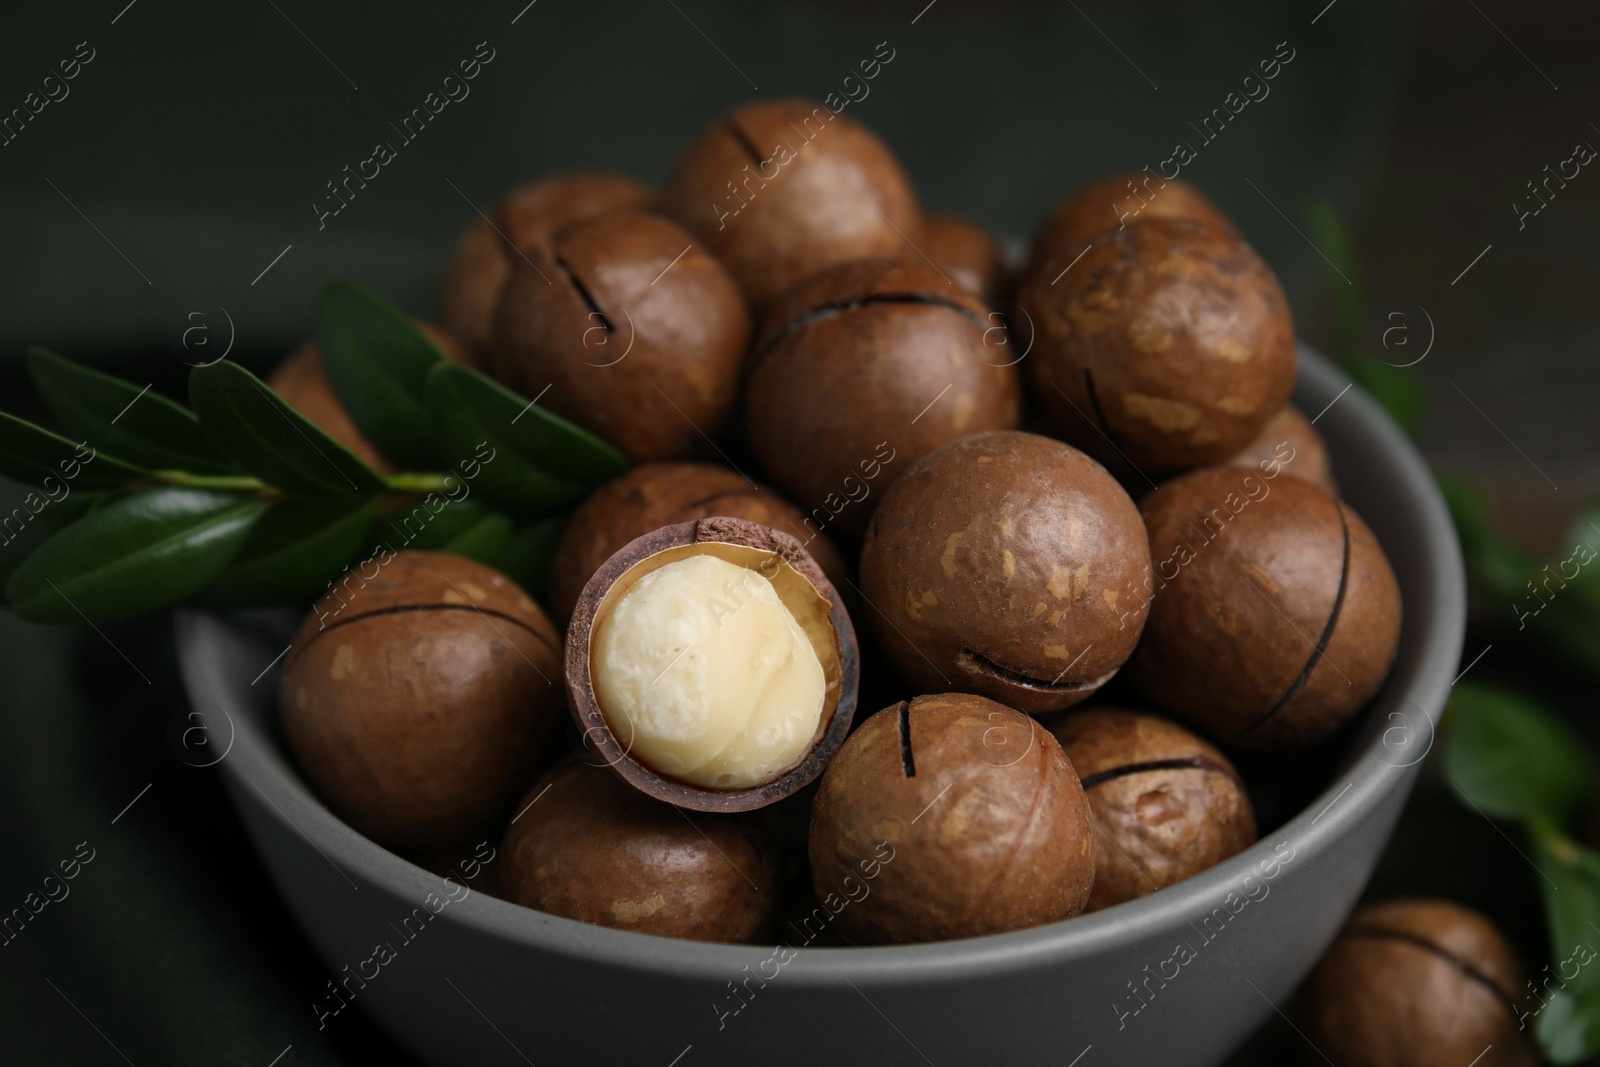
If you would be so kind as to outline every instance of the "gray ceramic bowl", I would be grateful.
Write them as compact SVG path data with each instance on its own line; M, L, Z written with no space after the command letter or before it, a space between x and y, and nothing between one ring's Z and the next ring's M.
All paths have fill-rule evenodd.
M372 843L334 817L299 777L273 734L276 668L263 672L287 639L237 619L182 612L177 623L183 671L194 708L228 711L235 735L220 768L242 819L272 876L349 1002L367 1010L423 1059L438 1065L539 1064L737 1065L912 1064L1202 1065L1219 1063L1290 996L1357 900L1401 810L1451 685L1462 641L1465 600L1462 562L1447 512L1423 461L1376 405L1318 356L1302 350L1296 403L1320 419L1345 496L1376 532L1399 577L1406 612L1397 664L1325 789L1310 806L1249 849L1200 875L1134 902L1049 926L957 942L882 948L801 948L798 953L672 940L582 924L458 889ZM304 991L339 1025L331 987Z

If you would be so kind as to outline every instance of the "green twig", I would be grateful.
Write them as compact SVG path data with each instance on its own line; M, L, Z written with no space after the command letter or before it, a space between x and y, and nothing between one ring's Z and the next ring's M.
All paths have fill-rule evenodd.
M401 473L384 478L386 485L392 490L403 492L418 492L422 493L439 491L447 492L460 482L458 476L447 473Z
M197 488L206 488L230 490L259 491L271 488L258 478L246 475L200 475L178 470L160 470L152 472L154 478L165 484Z

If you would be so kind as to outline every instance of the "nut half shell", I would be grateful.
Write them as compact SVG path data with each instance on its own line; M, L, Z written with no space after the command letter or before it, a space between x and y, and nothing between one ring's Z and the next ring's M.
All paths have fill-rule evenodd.
M565 672L570 711L586 744L616 773L641 792L683 808L711 812L738 812L763 807L793 793L817 778L846 738L855 712L859 679L857 636L838 592L797 538L745 519L714 517L664 527L635 539L613 554L591 577L579 597L566 634ZM634 582L659 568L704 552L749 569L770 568L769 580L818 654L826 682L822 713L811 743L799 760L768 782L747 788L713 789L687 783L651 768L633 754L627 739L616 736L596 694L592 674L592 638L599 623Z

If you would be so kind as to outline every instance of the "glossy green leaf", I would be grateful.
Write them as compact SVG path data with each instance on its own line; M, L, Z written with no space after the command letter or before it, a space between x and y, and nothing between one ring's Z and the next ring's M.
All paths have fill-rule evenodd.
M254 525L239 551L226 568L194 598L194 602L207 607L231 607L303 602L315 598L363 546L381 498L353 497L328 500L283 502L273 507Z
M1488 504L1482 493L1473 483L1457 477L1439 475L1437 480L1452 515L1462 547L1469 575L1475 587L1494 598L1512 602L1526 594L1526 582L1535 569L1534 558L1504 537L1495 527L1490 516Z
M455 537L441 545L439 550L472 559L490 566L498 567L502 556L512 534L512 522L507 516L497 513L489 513Z
M1457 684L1448 703L1443 768L1453 787L1488 816L1522 820L1542 819L1559 826L1593 788L1594 773L1581 739L1561 720L1536 703L1516 693L1492 687Z
M180 470L202 474L226 473L234 469L217 455L217 449L201 427L198 418L186 408L149 389L70 361L37 345L27 350L27 367L39 395L50 410L73 435L149 470Z
M1427 408L1428 394L1421 378L1415 371L1395 366L1368 352L1356 350L1347 353L1340 361L1341 367L1380 404L1409 436L1415 437L1420 430Z
M68 483L78 488L103 488L122 484L146 475L146 471L98 450L86 442L75 443L68 438L0 411L0 475L32 488L52 489L52 485Z
M408 550L436 551L477 525L495 512L481 501L466 498L452 499L442 493L434 493L407 502L380 516L374 524L361 554L363 558L381 549L393 552Z
M475 459L481 465L475 484L481 492L515 514L548 515L575 505L594 487L627 469L627 460L619 451L586 431L547 412L476 371L446 362L428 372L427 397L436 439L453 466Z
M336 280L323 287L315 307L314 335L330 382L355 423L384 455L412 467L429 468L439 465L425 398L425 384L429 371L447 357L410 318L368 290L347 280Z
M32 552L67 524L79 518L104 497L101 492L69 491L67 496L53 500L36 491L18 496L17 503L8 511L0 511L0 588Z
M6 596L19 617L45 622L107 621L165 607L191 596L220 573L241 547L251 527L268 505L258 497L210 490L170 487L139 491L105 504L56 533L15 570L6 586Z
M1342 353L1353 350L1359 343L1360 333L1364 327L1366 307L1365 282L1349 232L1332 200L1321 194L1314 194L1309 200L1306 211L1306 223L1312 239L1328 260L1329 271L1327 278L1331 295L1337 348Z
M516 529L503 550L497 566L536 599L544 595L552 562L561 534L570 518L570 513L564 513L527 524Z
M1547 1057L1556 1064L1580 1063L1600 1052L1600 855L1540 823L1533 827L1533 858L1541 876L1538 882L1545 906L1556 994L1543 1003L1530 995L1518 1002L1518 1012L1531 1015L1534 1032Z
M320 497L374 493L386 488L383 479L366 464L293 409L250 372L232 362L226 360L193 369L189 383L190 401L207 433L227 455L241 467L275 487L298 496Z

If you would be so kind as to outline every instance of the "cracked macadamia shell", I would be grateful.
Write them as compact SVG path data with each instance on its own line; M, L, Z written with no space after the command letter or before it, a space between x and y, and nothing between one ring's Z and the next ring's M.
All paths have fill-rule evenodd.
M1305 415L1292 405L1287 405L1270 419L1255 441L1227 461L1227 465L1256 468L1262 471L1275 473L1277 469L1312 482L1333 495L1338 496L1338 489L1326 447L1320 435Z
M495 336L486 359L487 370L503 383L614 444L635 462L687 457L721 429L732 414L751 326L746 304L726 269L681 227L659 215L633 211L610 214L562 229L518 258L497 313Z
M746 811L773 803L816 780L849 731L860 681L855 633L837 591L796 538L748 520L719 516L663 527L630 542L607 559L585 585L567 629L565 672L570 710L588 749L633 787L679 807L712 812ZM809 647L822 674L821 708L809 744L796 748L790 764L771 769L755 781L701 782L696 775L676 776L672 771L685 745L696 750L725 740L738 721L715 712L729 707L749 710L745 729L774 712L773 706L739 703L749 694L715 691L699 707L673 687L659 706L649 704L650 684L624 689L611 683L621 673L675 687L684 675L675 672L685 657L695 660L685 670L713 679L733 662L722 659L723 641L741 638L724 630L747 622L735 598L741 584L736 578L697 604L684 601L694 611L660 616L666 623L654 631L639 628L639 612L627 626L641 639L615 645L608 637L613 615L645 579L657 579L675 564L710 555L735 574L746 569L766 581ZM761 759L766 740L758 739L748 751L720 751L716 760L729 765ZM772 665L765 651L749 658L749 669L759 673ZM607 708L603 697L621 692L633 704ZM660 717L669 708L700 712L671 722ZM749 619L769 618L763 608ZM610 663L610 656L634 656Z
M1256 840L1256 825L1249 797L1233 767L1221 752L1179 725L1157 716L1121 710L1100 708L1069 714L1052 730L1078 774L1096 826L1095 881L1087 910L1092 911L1140 897L1199 873L1244 849Z
M512 188L484 216L475 214L460 237L445 271L440 306L440 321L477 350L485 348L491 338L495 311L522 250L543 242L564 226L617 211L649 208L654 200L654 192L630 176L601 172L559 173Z
M1113 174L1086 184L1061 203L1036 234L1025 275L1030 278L1044 272L1046 282L1057 278L1093 238L1108 230L1155 218L1186 219L1230 232L1235 230L1230 220L1194 186L1180 179L1163 180L1159 175L1141 172Z
M925 218L919 247L924 255L954 282L993 307L1005 296L1009 283L1009 272L999 246L987 231L964 219L948 215L930 215Z
M1542 1062L1522 1015L1538 1010L1539 1000L1525 995L1524 974L1507 941L1494 926L1479 913L1445 900L1403 899L1368 905L1355 913L1302 989L1302 1021L1307 1039L1332 1063L1376 1067L1535 1067Z
M1380 687L1396 654L1402 609L1396 579L1376 539L1355 511L1309 481L1230 466L1195 471L1164 485L1140 502L1148 531L1154 583L1144 635L1128 664L1128 678L1158 707L1192 723L1227 745L1253 749L1279 749L1305 745L1326 736L1363 707Z
M744 410L748 437L769 478L805 508L815 528L860 532L885 491L908 466L938 447L966 435L1017 426L1020 406L1020 377L1002 327L989 320L984 303L923 263L876 258L844 264L816 276L785 296L766 319L753 357Z
M930 454L904 474L875 514L862 550L860 583L880 640L895 667L920 692L960 689L978 693L1032 713L1057 710L1082 701L1112 677L1131 653L1145 624L1150 563L1138 510L1117 482L1097 462L1059 441L1018 431L967 436Z
M823 105L795 98L754 102L740 106L706 127L681 154L665 193L666 210L702 239L728 267L754 306L763 309L807 277L833 265L861 258L907 254L920 232L920 214L910 180L885 145L865 127Z
M644 463L600 487L578 508L564 530L551 565L547 598L553 614L561 623L570 617L585 583L608 557L632 540L661 527L714 516L732 516L786 532L800 540L837 588L846 588L843 562L828 538L807 527L799 509L769 489L755 485L735 471L711 463Z
M1094 839L1088 808L1075 771L1050 732L1030 717L988 699L968 694L925 695L884 709L863 723L828 768L813 806L809 850L816 898L847 898L833 923L850 940L862 944L944 940L1005 932L1079 915L1087 902L1094 876Z
M682 812L635 789L607 770L571 757L550 770L530 788L518 806L523 811L508 828L502 846L502 883L506 900L570 919L648 934L705 941L750 943L770 937L777 906L776 880L769 851L737 816Z
M559 735L563 701L560 679L560 640L544 613L510 579L481 564L444 553L406 551L354 568L312 608L289 652L279 690L280 717L288 742L307 777L336 813L358 831L388 847L430 849L456 845L503 813Z
M281 361L265 379L265 384L291 407L378 472L385 475L396 473L400 469L379 452L358 428L335 391L326 371L317 345L309 339ZM416 326L452 361L471 366L477 365L471 350L456 337L427 323L415 322Z
M1295 373L1295 338L1288 305L1272 269L1246 244L1231 232L1186 220L1152 219L1098 235L1078 262L1055 282L1043 272L1026 282L1018 301L1036 332L1027 366L1033 394L1065 438L1111 466L1130 464L1148 478L1224 461L1250 443L1288 400Z

